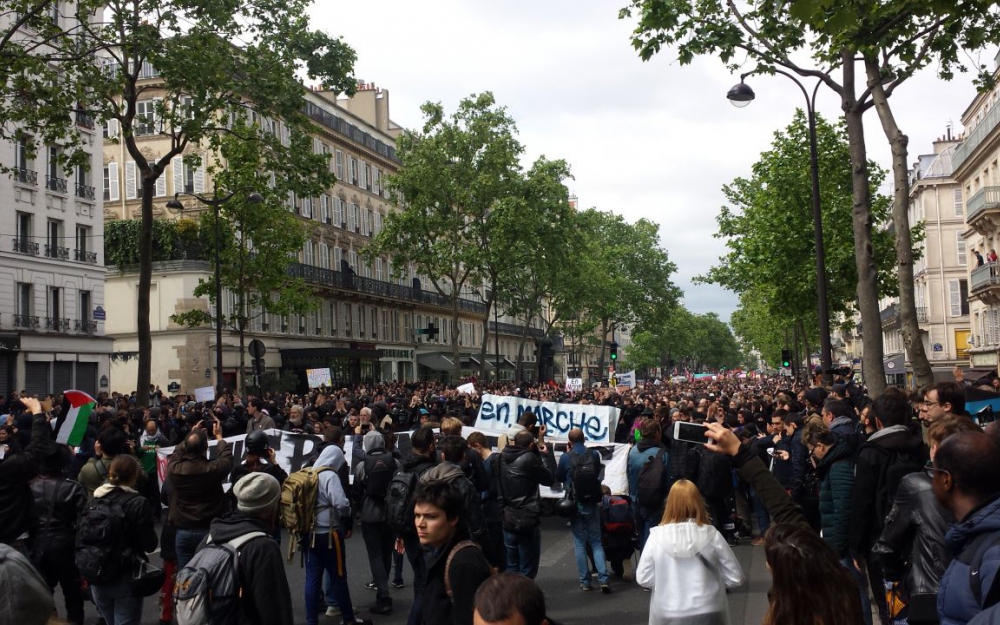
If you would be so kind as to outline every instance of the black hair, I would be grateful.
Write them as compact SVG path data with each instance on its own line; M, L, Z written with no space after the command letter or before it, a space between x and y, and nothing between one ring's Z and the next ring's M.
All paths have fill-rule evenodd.
M465 503L464 498L452 482L438 481L426 481L420 480L412 498L414 505L421 503L426 503L442 509L448 519L454 519L460 517L463 511Z
M437 448L442 454L444 460L454 463L460 463L465 456L468 448L466 440L460 436L454 435L445 435L439 442Z
M936 384L929 389L937 392L937 399L940 404L948 403L952 405L950 412L953 414L964 414L965 410L965 392L963 386L957 382L949 381L944 381Z
M102 454L111 457L120 455L126 452L126 437L124 431L118 427L104 427L100 432L97 441L101 444Z
M944 439L938 447L934 461L935 467L949 472L957 487L960 491L975 498L980 502L985 501L1000 491L1000 449L995 438L981 431L964 431L952 435Z
M421 427L412 433L410 438L412 448L423 451L430 449L435 442L434 432L431 428Z
M874 415L881 423L884 428L895 425L904 425L911 419L912 411L907 394L899 389L890 387L874 401L871 410Z
M207 435L203 429L196 429L189 433L185 440L185 451L192 454L201 455L206 453L208 441Z
M526 625L541 625L546 617L545 597L542 591L534 581L522 575L511 572L504 572L490 577L481 584L475 595L474 608L484 622L495 623L509 619L519 613Z

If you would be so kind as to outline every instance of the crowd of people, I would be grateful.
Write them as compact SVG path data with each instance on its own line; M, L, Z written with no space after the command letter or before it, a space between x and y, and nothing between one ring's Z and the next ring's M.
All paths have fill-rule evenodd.
M83 623L88 600L107 625L139 624L146 598L158 594L160 623L290 624L298 601L311 625L324 615L351 624L394 612L393 597L411 579L407 625L551 623L539 584L542 516L560 513L571 530L580 592L613 593L615 585L636 583L649 592L649 624L729 624L727 592L747 579L732 549L742 539L762 550L773 580L764 625L956 624L1000 622L1000 443L1000 427L980 424L965 412L966 382L943 382L911 394L892 388L872 399L849 377L802 386L783 378L729 378L652 384L630 390L599 388L568 391L551 385L477 384L478 392L560 402L616 406L614 441L628 446L624 481L614 491L605 482L608 447L587 443L583 430L571 429L565 441L552 441L540 416L527 411L498 438L474 430L480 395L437 383L375 384L297 395L240 396L231 392L203 405L185 394L169 397L152 388L150 406L136 406L134 395L100 395L81 446L56 445L53 426L63 398L13 395L0 404L0 583L17 580L17 589L0 598L0 622L45 623L59 612L69 623ZM360 610L347 585L346 550L356 528L367 553L374 604ZM271 429L312 435L320 441L303 468L289 473L277 462ZM300 590L289 586L282 545L300 552L306 579ZM702 429L702 441L679 435L679 423ZM562 500L542 500L541 486L565 493ZM241 459L225 439L244 434ZM159 547L162 569L150 563L147 555ZM59 586L66 606L53 605L55 586ZM157 451L173 447L163 467Z

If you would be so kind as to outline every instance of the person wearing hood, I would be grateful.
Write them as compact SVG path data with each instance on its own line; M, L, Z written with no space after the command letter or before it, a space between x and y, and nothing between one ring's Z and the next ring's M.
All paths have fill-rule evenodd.
M395 535L388 523L385 500L389 483L399 467L392 453L385 450L385 441L382 433L372 430L363 436L364 461L358 463L355 469L352 491L354 503L360 510L361 529L377 594L376 603L370 610L376 614L388 614L392 612L392 601L388 587Z
M161 447L167 447L171 445L166 436L161 432L155 419L150 419L146 422L139 440L139 448L136 450L145 478L142 482L142 493L150 503L155 520L159 520L162 507L159 504L159 489L157 475L157 449Z
M726 625L730 623L726 590L743 584L744 574L733 552L720 532L712 525L702 497L694 483L683 479L676 482L670 489L661 523L651 530L636 571L636 580L639 585L652 591L649 612L649 625L693 625L704 623Z
M330 575L333 593L346 624L356 623L346 575L346 557L344 541L353 534L351 505L336 472L347 463L343 451L334 444L324 449L314 465L319 471L313 535L303 537L306 574L305 586L306 620L307 625L316 625L318 621L318 607L321 601L321 586L324 572Z
M627 457L627 477L629 488L629 495L635 511L637 529L639 533L639 547L641 551L652 527L658 524L662 514L666 493L670 483L669 465L669 454L661 445L662 429L659 424L652 420L645 420L642 425L640 431L641 438L637 444L629 449ZM662 467L663 473L661 479L664 488L662 492L663 496L658 505L642 505L639 499L639 476L646 463L658 457Z
M144 560L146 554L156 550L158 540L151 508L147 500L134 489L140 474L140 464L134 456L122 453L111 461L108 472L108 482L95 489L94 499L106 499L120 506L125 514L122 523L125 534L120 543L126 552ZM134 625L141 621L144 596L134 596L132 586L132 568L124 564L117 578L103 584L91 583L92 598L100 613L108 625Z
M208 536L198 548L203 549L209 540L214 544L224 544L252 533L260 533L242 544L236 562L237 574L241 590L239 601L239 625L291 625L293 621L292 600L280 547L277 542L269 538L278 524L278 513L281 488L279 482L272 475L259 471L246 474L233 485L232 491L237 503L236 510L212 521Z
M464 499L464 521L466 525L467 534L485 550L489 540L489 534L482 506L481 495L475 484L466 474L461 463L468 455L469 448L465 439L457 435L448 435L441 439L437 446L443 461L420 476L422 480L439 480L452 483Z

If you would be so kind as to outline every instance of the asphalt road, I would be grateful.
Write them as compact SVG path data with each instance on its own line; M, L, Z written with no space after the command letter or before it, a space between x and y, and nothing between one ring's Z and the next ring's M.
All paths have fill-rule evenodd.
M549 616L564 625L587 624L641 625L648 622L649 594L644 592L635 584L612 579L612 594L604 595L597 588L589 593L581 591L578 584L571 532L562 519L552 517L543 519L540 571L536 580L545 592ZM370 580L370 572L363 542L359 532L347 541L348 571L352 600L361 617L380 625L403 625L412 600L412 572L404 562L404 589L391 589L394 602L394 614L381 616L372 615L367 609L374 603L375 592L362 587ZM767 603L766 593L770 585L770 576L765 567L762 547L751 547L747 539L734 549L748 577L746 584L728 594L732 624L758 625L762 622ZM295 611L295 623L305 623L303 588L305 576L297 554L293 562L286 565L286 571L291 588ZM157 596L145 599L143 625L157 625L159 613ZM97 614L93 604L86 604L86 617L88 625L96 622ZM321 617L320 624L338 625L339 619ZM64 615L61 595L55 599L60 615ZM157 553L150 559L159 565Z

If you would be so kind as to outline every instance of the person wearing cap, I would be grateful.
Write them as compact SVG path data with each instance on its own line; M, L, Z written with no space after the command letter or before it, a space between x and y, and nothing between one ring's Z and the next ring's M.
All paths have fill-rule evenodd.
M292 599L280 547L271 537L278 524L278 513L281 488L278 480L268 473L257 471L244 476L231 487L237 503L236 510L212 521L208 535L198 548L203 549L209 540L214 544L223 544L252 532L263 532L268 535L253 538L242 545L236 560L237 573L241 589L240 598L240 623L251 625L291 625L293 621Z

